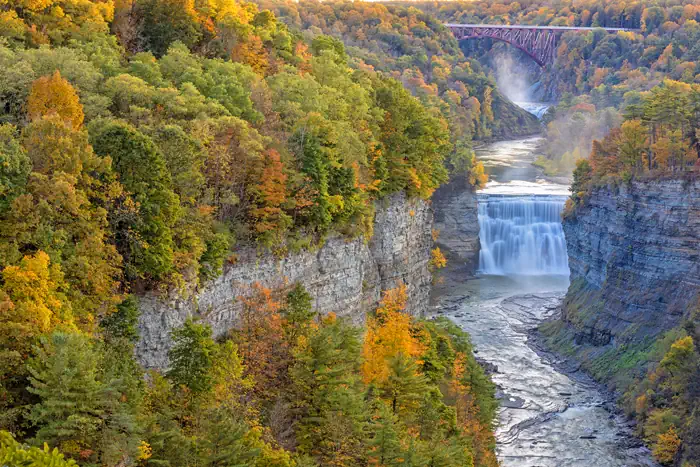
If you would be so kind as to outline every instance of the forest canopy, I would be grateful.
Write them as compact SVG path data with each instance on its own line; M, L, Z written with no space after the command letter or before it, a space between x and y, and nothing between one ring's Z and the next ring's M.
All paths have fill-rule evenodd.
M297 283L279 291L255 285L239 297L244 309L239 328L215 341L211 328L191 319L171 332L170 368L146 373L135 358L141 293L189 293L217 277L243 247L280 257L303 248L314 249L329 235L371 238L375 202L396 192L427 200L450 172L480 185L486 181L471 149L472 137L486 136L496 126L492 106L497 97L488 78L472 70L449 35L425 15L415 19L453 49L456 66L439 65L454 77L430 86L400 77L420 73L415 63L394 63L391 69L379 69L357 60L358 51L322 31L285 24L271 11L246 1L115 0L9 1L0 6L0 465L169 466L245 466L496 465L492 424L496 408L493 385L475 360L468 337L446 320L422 321L405 315L406 288L390 291L364 330L334 316L317 317L309 294ZM415 13L382 8L383 15L405 21ZM395 26L406 41L421 34ZM433 250L434 264L444 266L444 256Z

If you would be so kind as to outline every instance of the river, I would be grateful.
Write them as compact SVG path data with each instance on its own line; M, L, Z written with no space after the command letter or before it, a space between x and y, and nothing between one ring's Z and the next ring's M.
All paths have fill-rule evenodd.
M544 320L556 313L569 283L566 249L559 215L568 194L568 185L546 181L531 163L541 138L536 137L513 141L497 142L480 148L477 153L492 181L478 194L481 253L479 274L472 280L456 282L440 300L438 309L471 334L478 357L498 368L493 376L501 402L496 433L498 455L503 467L579 467L655 466L648 451L634 438L626 421L614 411L608 395L600 391L598 385L584 375L565 373L555 356L533 350L527 336Z

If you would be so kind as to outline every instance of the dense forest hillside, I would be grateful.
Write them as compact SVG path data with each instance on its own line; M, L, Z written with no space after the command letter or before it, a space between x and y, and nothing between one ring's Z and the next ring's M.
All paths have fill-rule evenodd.
M602 138L613 128L620 125L625 107L638 104L646 93L667 78L688 83L700 83L700 50L697 45L700 38L700 7L697 2L674 0L651 4L639 1L629 2L575 1L564 0L545 3L539 2L446 2L442 3L418 2L416 6L446 22L599 27L621 27L635 30L610 34L603 31L567 32L560 37L554 63L543 69L533 65L528 57L504 43L485 40L464 42L469 54L488 64L495 72L505 74L504 81L537 84L531 89L521 89L528 99L554 101L558 104L547 117L548 123L546 152L548 159L540 162L548 173L572 173L576 160L590 154L593 140Z
M493 78L474 57L465 56L451 32L445 28L438 19L411 6L405 7L365 2L350 3L339 1L321 2L310 0L300 2L269 0L259 0L260 5L271 10L293 29L302 31L306 38L321 33L328 34L344 42L355 67L381 71L397 79L426 105L448 115L455 144L459 148L468 146L468 139L489 139L534 134L541 130L534 116L513 104L500 93Z
M492 424L495 410L494 387L475 360L468 337L447 321L422 321L405 314L406 288L397 283L361 329L333 315L317 317L309 293L298 283L274 291L255 284L241 297L242 311L238 329L214 341L210 327L190 320L172 333L169 370L145 374L131 353L138 334L139 294L188 293L218 276L242 246L282 258L290 252L317 249L329 235L371 239L375 203L395 192L427 200L451 170L475 186L485 183L483 167L474 160L470 137L493 135L499 99L489 79L464 67L434 66L451 77L439 85L407 78L419 69L412 63L393 63L390 70L361 64L355 57L377 51L346 46L330 34L287 27L270 11L244 1L137 0L131 1L50 0L35 2L6 2L0 9L0 428L0 462L14 467L32 459L35 465L238 465L243 466L496 465ZM411 14L412 27L427 31L436 20ZM432 251L435 268L445 263L439 250ZM388 34L404 26L387 23ZM458 56L456 42L447 42Z
M569 250L572 282L564 304L564 319L542 328L552 346L581 360L584 367L621 394L624 408L638 421L638 434L650 445L657 460L666 465L697 465L700 460L700 418L697 410L700 375L700 347L698 341L698 302L700 291L698 279L698 170L700 163L698 148L700 85L667 80L643 95L639 103L627 107L624 123L599 141L594 141L590 158L579 160L573 173L572 193L564 212L564 225Z

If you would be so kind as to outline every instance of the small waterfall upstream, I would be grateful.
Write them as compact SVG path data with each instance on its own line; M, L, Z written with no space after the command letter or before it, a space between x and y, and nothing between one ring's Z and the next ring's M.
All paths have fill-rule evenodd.
M515 196L487 194L480 194L478 200L478 219L480 230L480 242L479 273L492 275L569 275L567 251L561 220L561 213L566 200L566 196L538 195L519 195Z

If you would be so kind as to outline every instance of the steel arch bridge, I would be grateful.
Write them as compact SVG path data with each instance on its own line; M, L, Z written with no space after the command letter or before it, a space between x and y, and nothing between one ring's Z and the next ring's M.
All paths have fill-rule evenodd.
M448 23L444 25L449 28L458 40L462 40L486 38L503 41L512 45L523 51L542 67L554 61L558 38L561 33L568 31L585 31L602 30L607 32L630 31L637 31L633 29L618 28L568 27L544 26L507 25L461 24Z

